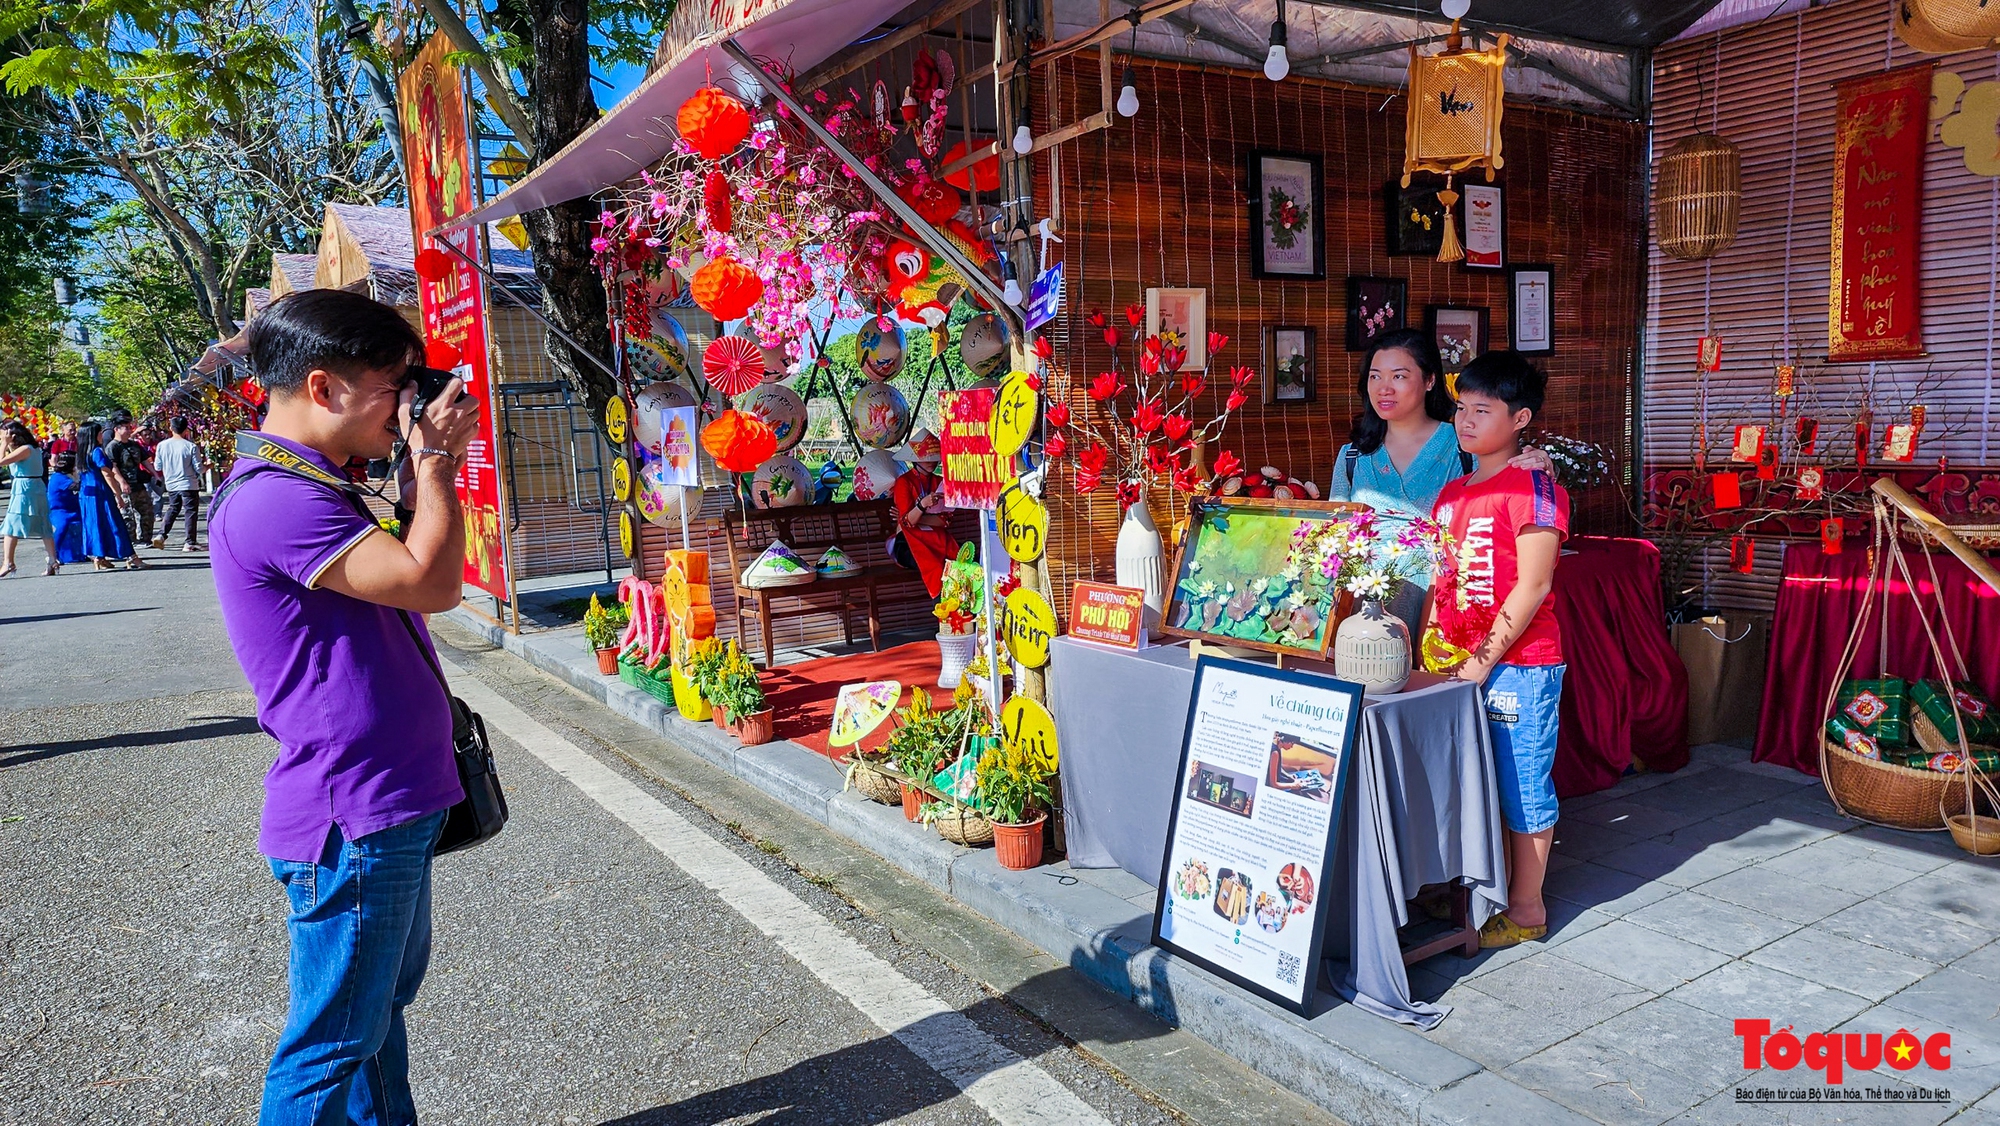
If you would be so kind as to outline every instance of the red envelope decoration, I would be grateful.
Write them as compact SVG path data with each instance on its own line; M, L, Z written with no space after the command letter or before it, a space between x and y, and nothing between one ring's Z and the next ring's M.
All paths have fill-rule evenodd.
M1891 424L1886 430L1882 458L1886 461L1907 463L1914 461L1917 450L1919 428L1915 424Z
M1739 425L1735 428L1732 451L1732 460L1739 463L1754 464L1760 461L1764 444L1765 427L1761 425Z
M1840 518L1830 518L1822 521L1820 526L1821 544L1823 553L1829 555L1837 555L1842 552L1844 544L1844 521Z
M1699 371L1713 372L1719 370L1722 356L1722 342L1719 336L1703 336L1698 339L1698 358L1697 367Z
M1797 496L1800 501L1816 501L1823 498L1824 490L1824 471L1815 465L1801 469L1799 474Z
M1734 472L1715 473L1711 478L1714 502L1717 509L1733 509L1741 506L1740 477Z
M1796 365L1784 364L1777 366L1775 375L1774 396L1781 398L1791 397L1795 393L1796 381Z
M1774 444L1767 444L1762 447L1758 462L1757 477L1761 480L1772 481L1776 480L1778 464L1778 447Z
M1748 574L1754 570L1755 554L1755 541L1747 536L1739 535L1732 537L1730 564L1732 569L1740 573Z

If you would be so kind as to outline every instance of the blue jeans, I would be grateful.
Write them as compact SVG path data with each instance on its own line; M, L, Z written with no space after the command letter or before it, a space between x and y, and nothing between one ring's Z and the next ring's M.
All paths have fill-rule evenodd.
M431 871L434 848L446 814L441 812L348 841L335 826L317 863L269 860L272 872L284 886L290 905L289 1003L287 1017L265 1081L259 1126L403 1126L417 1122L409 1084L404 1009L414 1000L428 965L431 941Z

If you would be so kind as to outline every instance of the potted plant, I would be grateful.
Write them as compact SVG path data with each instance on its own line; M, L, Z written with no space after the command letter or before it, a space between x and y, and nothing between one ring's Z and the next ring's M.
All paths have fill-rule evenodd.
M895 715L896 729L884 746L901 777L904 812L909 821L920 819L926 784L946 763L946 757L956 750L966 717L958 708L939 710L932 703L927 692L920 689L913 694L911 703Z
M961 545L958 558L947 562L942 575L939 596L932 613L939 623L938 641L941 657L941 667L937 683L940 688L957 688L967 665L974 655L983 618L983 574L974 554L974 544Z
M1413 645L1406 623L1388 608L1406 584L1426 572L1444 556L1443 531L1434 521L1418 516L1391 536L1380 526L1375 513L1366 510L1314 528L1303 526L1295 533L1286 573L1295 573L1359 600L1362 608L1341 618L1335 630L1333 653L1336 675L1362 685L1369 693L1396 693L1407 683L1412 667Z
M742 745L754 746L769 742L772 737L772 710L765 705L766 697L754 664L731 643L731 653L720 673L712 702L722 716L725 728L734 731Z
M1015 870L1031 869L1042 863L1043 827L1053 800L1049 784L1053 769L1042 757L1007 739L981 754L976 770L978 794L988 820L992 821L997 858L1003 867Z
M600 674L609 676L617 674L618 640L625 622L619 619L625 616L624 606L617 607L617 617L601 605L598 597L594 592L582 622L587 642L595 654Z

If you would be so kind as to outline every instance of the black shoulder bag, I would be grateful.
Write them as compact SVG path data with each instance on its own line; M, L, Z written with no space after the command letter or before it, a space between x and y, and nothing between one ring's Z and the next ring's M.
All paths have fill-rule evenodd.
M510 816L482 718L451 691L436 657L422 642L409 612L396 610L416 649L446 694L452 715L454 758L464 797L449 809L434 854L441 855L470 848L500 834ZM287 472L333 489L365 516L369 516L354 487L274 443L246 433L238 433L236 454L264 462L228 479L209 502L211 531L222 502L238 485L266 467Z

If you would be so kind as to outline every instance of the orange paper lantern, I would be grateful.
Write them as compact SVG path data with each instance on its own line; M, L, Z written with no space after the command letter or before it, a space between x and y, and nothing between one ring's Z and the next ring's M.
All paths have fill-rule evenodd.
M709 160L718 159L734 151L748 136L751 126L750 114L740 101L717 87L705 86L683 103L677 114L677 126L681 135L698 155Z
M752 269L733 258L725 256L710 260L696 271L691 281L691 291L697 305L721 321L740 320L763 296L764 284Z
M702 446L722 468L732 473L750 473L776 452L777 441L774 431L759 419L735 410L727 410L704 428L701 434Z

